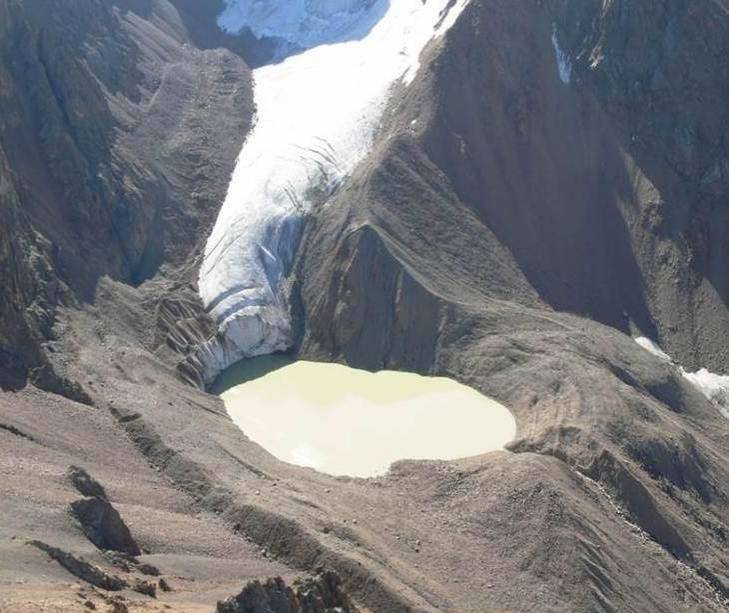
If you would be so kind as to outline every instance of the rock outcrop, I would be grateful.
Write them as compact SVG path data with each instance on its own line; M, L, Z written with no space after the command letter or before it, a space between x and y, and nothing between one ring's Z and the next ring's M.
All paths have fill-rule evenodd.
M70 466L68 473L69 479L75 488L84 496L106 500L107 496L103 486L97 481L83 468L75 466Z
M119 591L128 586L127 582L115 575L111 575L94 565L81 558L74 555L59 548L51 546L40 541L32 541L29 544L44 552L51 558L57 562L76 577L90 584L108 591Z
M83 393L64 380L62 365L54 364L47 348L57 307L92 301L98 279L105 274L135 285L152 276L163 262L178 265L185 261L212 223L236 154L252 118L250 71L238 56L223 50L200 51L189 45L189 34L173 4L136 2L30 3L3 0L0 4L0 190L3 235L0 239L0 280L7 298L0 307L0 381L4 388L19 388L28 379L81 400Z
M342 588L340 578L334 573L325 571L315 577L297 580L290 588L281 577L272 578L263 582L253 581L248 584L239 595L218 603L217 608L218 613L264 613L269 611L279 613L355 613L357 609Z
M137 544L132 537L128 528L115 508L107 500L95 497L81 499L71 503L71 511L80 524L85 534L99 549L116 551L133 556L139 555L141 552Z

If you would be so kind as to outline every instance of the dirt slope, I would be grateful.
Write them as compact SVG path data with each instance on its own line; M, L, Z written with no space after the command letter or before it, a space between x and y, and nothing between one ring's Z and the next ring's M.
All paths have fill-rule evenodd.
M0 212L18 231L0 233L0 274L13 300L0 303L4 388L0 394L1 498L0 608L12 610L78 610L87 599L103 610L212 610L216 602L238 594L250 580L282 575L287 582L323 567L334 570L356 605L375 611L725 611L729 594L728 420L672 367L639 348L624 332L652 334L682 360L725 368L725 286L721 285L726 192L716 183L709 201L692 187L696 176L663 162L670 131L699 112L702 138L717 138L725 106L699 103L698 91L712 99L728 86L720 60L727 20L722 3L597 1L474 0L445 39L428 50L414 87L396 95L375 150L334 200L312 214L293 280L300 355L371 368L399 368L450 376L496 397L514 410L519 434L508 450L457 462L401 462L385 477L372 480L336 479L278 462L232 425L220 400L196 388L194 365L183 361L211 329L195 295L196 251L214 214L251 113L246 66L229 51L198 51L213 45L208 22L192 33L184 2L126 0L123 5L90 2L88 31L114 34L94 38L106 58L110 41L131 52L127 72L96 75L111 62L76 57L79 78L100 88L70 125L85 125L125 180L108 179L120 202L129 202L128 231L112 236L107 209L65 196L28 202L18 163L6 150L9 127L0 133ZM645 84L629 67L664 65L669 85L646 106L636 94ZM26 384L28 368L42 360L68 384L62 390L86 404ZM28 13L34 3L0 2L33 32L53 16ZM552 41L554 23L560 44L572 58L572 82L561 82ZM698 146L695 168L709 168L726 153ZM98 541L142 551L135 561L100 551ZM697 83L682 101L669 94L689 72ZM79 203L98 226L68 222ZM90 176L82 163L69 185L84 190ZM48 194L56 189L52 173L34 171ZM58 229L35 209L42 204L55 212ZM30 122L17 135L45 134ZM711 231L704 236L691 231L697 219ZM632 139L636 124L643 130L640 150ZM0 97L5 106L33 95ZM67 125L61 120L57 138L66 143ZM99 232L110 233L103 245L91 239ZM76 509L96 509L93 522ZM37 158L45 147L26 145Z
M239 57L223 50L201 51L193 47L180 16L169 2L154 2L138 13L128 9L128 3L93 2L71 3L20 2L0 1L0 149L4 231L0 239L0 281L7 289L0 322L0 359L16 384L29 376L39 384L74 395L71 385L58 381L40 347L50 333L55 305L90 301L99 277L107 275L135 284L155 274L162 263L179 266L201 240L215 215L235 158L252 118L250 71Z
M512 452L548 454L598 484L628 519L726 596L727 477L723 459L729 424L700 394L617 330L657 337L688 360L711 355L710 363L725 370L726 335L716 333L728 320L720 283L697 277L696 258L679 257L704 248L689 226L710 222L715 235L726 231L726 192L718 192L709 208L697 193L682 206L696 206L696 213L674 237L666 236L664 221L655 208L672 217L676 191L663 198L632 149L624 144L620 117L600 95L599 78L576 60L570 84L560 79L552 38L560 12L539 11L532 2L472 2L442 45L431 50L431 63L393 108L379 148L339 197L316 212L309 226L299 264L301 352L306 357L341 360L368 368L401 368L452 376L500 399L516 412L519 435ZM575 591L588 595L585 608L639 609L642 596L616 586L638 573L639 564L629 563L622 578L600 563L598 575L586 570ZM703 12L675 6L672 17L678 23L718 18L718 33L729 25L726 13L712 6ZM633 27L631 10L616 2L578 23L607 28L616 11ZM702 302L713 316L682 319L680 310L664 308L670 302ZM687 35L679 52L719 61L702 53L706 39ZM612 39L607 33L601 49L622 78L621 51L609 49ZM661 119L676 109L676 100L654 96L655 115ZM709 91L721 91L727 84L720 70L703 74ZM658 120L653 128L653 161L666 154ZM703 114L720 123L723 107L709 107ZM614 328L564 314L568 310ZM724 248L711 242L709 258ZM620 555L608 545L602 551L609 557ZM662 62L679 63L667 50ZM638 10L641 25L652 18ZM573 15L578 8L566 7L563 14ZM690 103L680 109L691 116Z

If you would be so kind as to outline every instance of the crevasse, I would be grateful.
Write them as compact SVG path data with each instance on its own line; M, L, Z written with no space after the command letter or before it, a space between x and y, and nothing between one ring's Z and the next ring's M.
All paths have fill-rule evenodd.
M293 261L304 215L315 202L326 201L372 146L373 138L394 83L410 83L418 68L420 54L427 43L448 30L468 0L290 0L228 0L219 21L224 30L237 31L244 27L261 36L275 35L304 50L279 62L254 70L256 122L240 153L224 202L207 244L199 276L199 288L203 303L218 325L218 334L199 351L207 384L221 371L242 358L288 349L292 341L290 311L283 282Z

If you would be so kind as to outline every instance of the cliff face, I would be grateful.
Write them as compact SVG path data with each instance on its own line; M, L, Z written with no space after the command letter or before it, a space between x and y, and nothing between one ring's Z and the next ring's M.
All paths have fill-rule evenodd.
M392 109L376 150L335 200L318 210L307 229L299 261L301 354L371 368L400 368L452 376L502 400L517 416L519 439L510 448L519 455L535 452L552 456L601 486L634 524L726 597L729 593L726 572L727 473L719 452L729 427L719 410L622 334L631 332L654 337L687 363L727 370L726 245L728 195L717 167L725 156L726 105L721 103L729 81L724 64L729 15L720 3L543 2L484 0L472 2L444 41L429 50L426 66ZM584 608L640 609L639 598L625 586L630 580L597 561L607 583L587 573L580 582ZM671 608L655 593L653 606Z
M40 346L48 336L55 305L92 300L97 280L104 274L136 285L154 274L162 263L181 265L208 230L225 190L234 158L252 118L250 73L241 58L223 50L201 51L192 46L182 17L171 3L120 2L48 3L0 1L0 166L4 220L0 266L0 284L10 288L0 323L0 346L14 378L22 381L30 368L34 379L40 380L39 367L48 374L49 369Z
M1 608L36 610L41 602L76 611L87 597L96 607L210 607L238 592L250 580L282 575L286 582L321 566L335 570L356 603L378 611L627 611L726 610L729 587L726 527L729 523L728 421L674 367L638 347L624 332L650 334L682 362L726 371L726 104L726 6L717 1L472 0L445 38L426 49L414 84L395 94L373 151L331 201L312 212L292 278L298 355L370 368L398 368L449 376L503 401L517 417L518 437L506 451L453 462L401 462L377 481L337 479L279 462L232 425L220 400L181 380L173 364L214 331L191 282L251 116L249 72L238 53L251 41L222 36L213 23L222 1L113 0L74 2L0 0L0 386L0 420L2 489L0 515ZM140 559L120 558L101 550L77 512L79 495L103 498L141 552ZM282 581L252 583L240 598L287 594ZM199 365L191 358L181 374L199 384ZM90 494L74 479L82 470L98 487ZM91 403L87 407L39 386ZM119 592L90 589L95 582Z
M635 178L624 213L636 260L646 287L646 299L661 343L690 366L726 371L729 355L726 340L729 323L729 282L725 271L729 247L729 109L724 102L729 94L729 68L724 59L729 51L729 6L724 0L697 2L686 0L634 3L616 0L609 2L548 2L549 10L558 26L558 36L572 58L577 87L590 92L600 106Z
M64 288L58 281L51 264L51 244L33 230L23 212L7 160L0 149L0 223L3 230L0 236L0 277L3 283L4 298L0 307L1 329L0 338L0 384L3 389L15 389L24 385L28 374L28 363L38 364L41 360L38 341L51 330L52 318L49 313L64 292Z
M448 295L455 300L474 294L515 298L522 304L529 293L553 309L578 314L621 330L652 337L689 367L707 366L721 372L727 369L728 290L726 276L729 189L723 173L728 153L726 97L729 77L723 58L727 50L729 17L722 3L649 2L638 5L618 2L491 2L460 20L455 33L432 55L430 65L396 107L381 148L361 171L357 194L366 193L367 207L343 197L336 206L353 209L350 217L324 209L316 225L372 223L421 262L411 267L424 277L435 278L437 270L423 262L423 254L443 261L442 251L452 249L448 271L440 280L461 286ZM465 235L453 237L455 224Z

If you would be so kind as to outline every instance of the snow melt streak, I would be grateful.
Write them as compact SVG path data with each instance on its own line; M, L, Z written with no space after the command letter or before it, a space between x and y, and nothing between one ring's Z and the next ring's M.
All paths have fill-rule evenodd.
M559 43L558 38L556 25L553 25L552 42L555 53L560 80L566 85L570 84L571 79L572 67L571 61L568 54L562 49Z
M282 2L284 7L294 7L289 12L282 10L280 1L227 0L227 8L219 20L224 28L234 32L246 24L258 35L275 35L303 48L313 43L320 45L254 72L257 122L243 147L214 229L208 240L199 281L201 298L219 326L219 335L205 347L201 356L207 382L229 365L245 357L269 353L289 347L291 335L289 309L282 283L294 256L303 215L314 203L326 201L343 179L369 151L392 85L400 79L409 84L418 68L418 57L426 44L449 28L468 0L460 0L448 10L449 0L375 0L300 0ZM322 38L334 32L339 42L320 44Z

